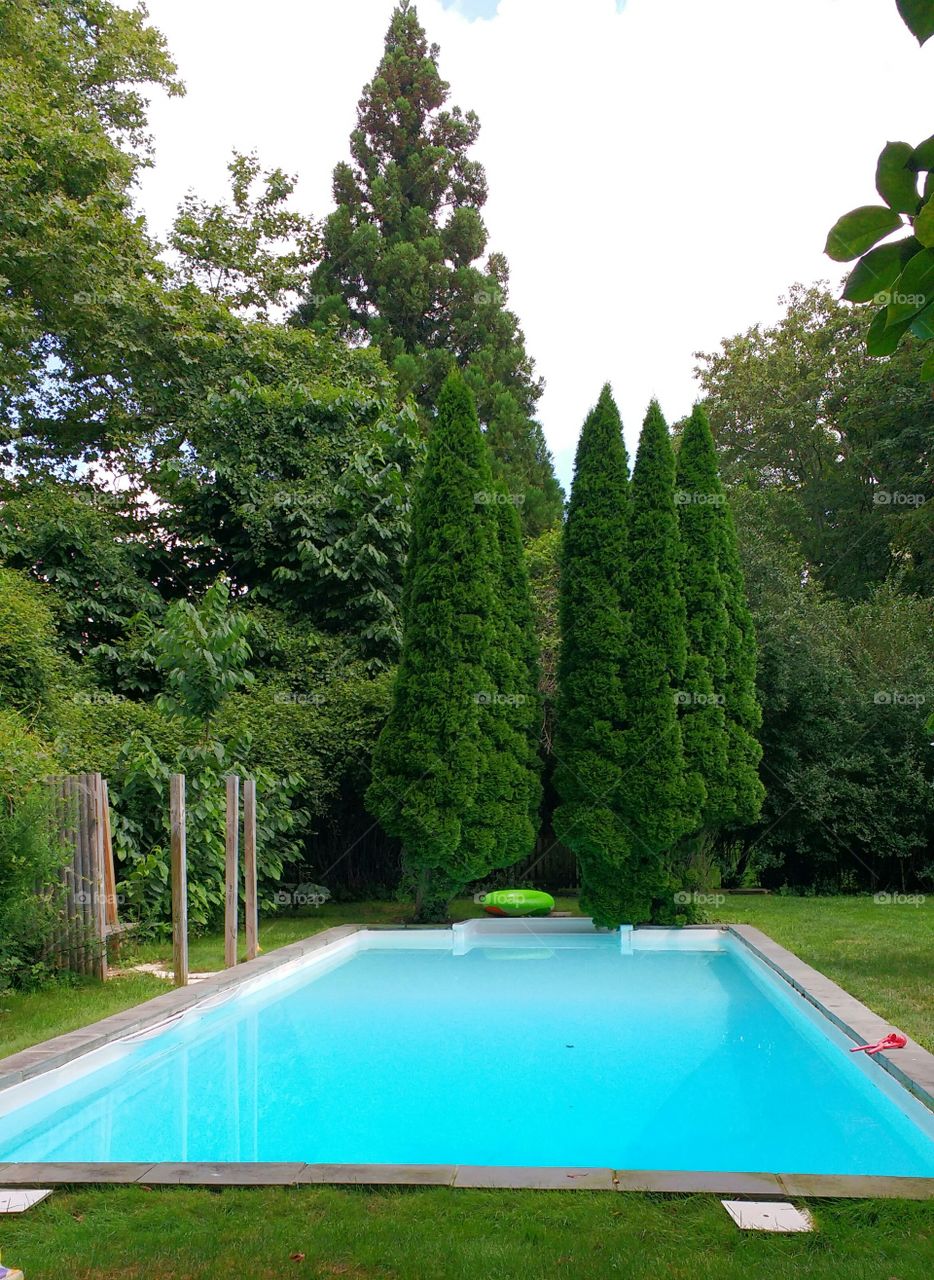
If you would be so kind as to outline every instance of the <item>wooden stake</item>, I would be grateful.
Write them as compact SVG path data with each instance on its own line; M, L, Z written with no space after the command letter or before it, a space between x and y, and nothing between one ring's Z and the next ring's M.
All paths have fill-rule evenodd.
M68 864L63 871L63 877L66 888L64 907L64 928L67 941L67 965L74 972L82 972L80 942L80 910L76 906L76 895L80 888L78 877L79 806L77 796L77 784L75 777L67 776L62 780L64 817L63 839L68 857Z
M256 867L256 785L254 779L245 779L243 786L244 862L245 888L245 920L247 959L251 960L256 957L258 950L257 876Z
M77 882L78 886L77 901L80 909L81 947L81 973L97 976L94 952L93 880L92 861L92 826L93 804L91 796L91 775L82 771L78 776L78 837Z
M187 892L185 797L185 777L181 774L172 774L170 780L171 871L174 984L179 987L187 986L189 974L188 961Z
M238 838L239 822L239 777L231 774L226 779L226 851L225 874L225 967L235 966L237 962L237 946L239 882Z
M102 775L95 772L87 775L88 787L88 818L89 822L88 839L90 858L90 900L93 946L92 962L96 976L103 980L107 978L107 948L106 881L104 863L104 833L102 819Z
M118 917L115 876L109 802L108 780L102 779L100 788L101 814L103 841L104 882L106 897L106 921L109 926L117 926Z

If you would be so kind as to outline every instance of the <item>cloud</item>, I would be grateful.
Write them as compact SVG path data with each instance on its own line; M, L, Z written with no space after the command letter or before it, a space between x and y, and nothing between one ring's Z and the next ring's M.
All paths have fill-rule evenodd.
M456 104L477 110L483 127L475 154L486 166L491 191L486 213L491 242L511 263L511 299L546 387L539 414L566 481L582 419L609 378L618 397L632 450L649 399L656 394L670 420L687 412L696 394L693 352L715 348L723 337L779 315L778 296L795 280L838 279L841 270L822 253L827 230L842 212L877 199L872 185L876 158L888 137L920 142L934 131L930 93L934 44L921 52L891 4L868 0L842 0L788 0L777 6L738 0L629 0L621 20L611 0L499 0L496 21L471 21L439 0L418 0L418 16L441 49L441 68ZM264 163L298 173L301 206L321 215L331 207L331 172L346 155L360 91L379 61L393 0L329 4L276 0L148 0L152 21L165 32L189 88L188 98L153 102L157 163L141 185L140 204L163 233L187 186L213 198L224 194L229 150L257 148Z

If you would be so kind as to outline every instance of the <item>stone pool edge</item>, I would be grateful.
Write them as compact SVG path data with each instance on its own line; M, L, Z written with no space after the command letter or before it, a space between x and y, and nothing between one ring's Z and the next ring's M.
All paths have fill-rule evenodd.
M747 925L728 925L726 931L738 939L774 972L795 989L857 1045L873 1043L897 1028L876 1014L841 987L755 927ZM876 1062L930 1110L934 1111L934 1055L904 1033L908 1042L904 1048L874 1055Z
M223 992L271 972L306 955L328 947L364 929L366 925L346 924L333 927L212 975L184 988L176 988L91 1024L40 1043L0 1060L0 1094L7 1088L64 1065L85 1054L123 1037L151 1029Z
M801 1197L934 1199L934 1179L835 1175L618 1170L604 1168L268 1163L48 1163L0 1163L0 1184L15 1187L48 1185L123 1184L214 1186L386 1185L467 1187L477 1189L594 1190L746 1196L779 1195ZM218 994L373 926L346 924L328 929L212 976L193 986L168 992L127 1010L0 1060L0 1091L62 1065L115 1039L154 1027ZM736 938L858 1045L879 1039L893 1028L843 989L756 928L746 925L713 925ZM934 1110L934 1056L910 1038L898 1064L887 1055L877 1055L878 1063L924 1104Z

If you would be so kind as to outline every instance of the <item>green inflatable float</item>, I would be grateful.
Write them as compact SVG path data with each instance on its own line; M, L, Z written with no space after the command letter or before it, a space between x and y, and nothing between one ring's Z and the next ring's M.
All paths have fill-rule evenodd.
M490 892L483 896L482 903L485 911L490 915L515 917L522 916L544 916L549 914L555 906L554 898L549 894L541 891L525 889L511 889Z

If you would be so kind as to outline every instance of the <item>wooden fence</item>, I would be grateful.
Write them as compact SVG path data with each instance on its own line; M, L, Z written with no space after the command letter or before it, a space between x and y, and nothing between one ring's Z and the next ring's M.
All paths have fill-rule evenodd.
M82 773L77 775L52 780L54 825L63 848L64 864L62 872L63 894L59 929L49 948L50 957L64 968L103 979L107 973L107 937L119 929L111 838L109 800L106 782L99 773Z
M102 979L107 977L107 939L129 927L118 920L107 781L98 773L83 773L50 781L53 797L52 827L62 847L63 857L59 927L48 947L48 958L63 968ZM188 983L187 873L185 775L173 774L170 779L170 826L173 951L173 967L176 986ZM237 964L239 779L233 776L226 780L227 799L225 891L225 966ZM254 959L258 952L256 833L256 781L246 778L243 787L244 908L247 959Z

